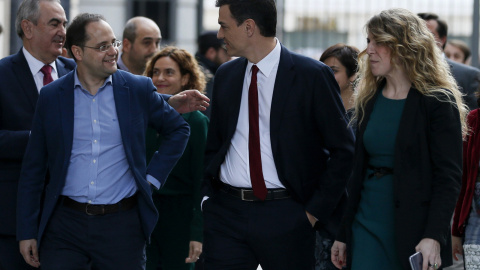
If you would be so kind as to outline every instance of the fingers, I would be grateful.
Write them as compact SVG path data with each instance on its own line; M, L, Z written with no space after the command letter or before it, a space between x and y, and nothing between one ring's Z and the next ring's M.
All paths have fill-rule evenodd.
M341 269L346 266L346 245L343 243L336 241L335 241L331 249L331 260L332 262L336 268Z
M32 239L28 240L24 240L20 241L19 245L20 249L20 252L22 255L27 264L31 265L33 267L38 268L40 265L38 253L37 249L36 240Z
M202 252L202 243L195 241L191 241L189 247L189 254L187 258L185 259L185 263L195 263L199 258Z

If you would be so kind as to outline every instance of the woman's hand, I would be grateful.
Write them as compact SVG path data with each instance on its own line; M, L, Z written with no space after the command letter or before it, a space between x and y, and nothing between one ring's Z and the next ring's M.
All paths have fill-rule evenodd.
M452 251L453 257L457 262L458 260L456 254L459 254L463 256L463 252L462 239L461 237L452 236Z
M202 252L202 243L201 243L197 241L190 241L189 248L189 254L187 258L185 259L185 263L195 263L199 258L199 257Z
M440 246L439 242L433 239L429 238L425 238L420 241L420 242L415 248L417 252L421 252L423 256L423 265L422 270L426 270L437 269L441 266L440 247Z
M336 241L335 241L331 249L331 260L335 267L339 269L341 269L346 266L346 244L342 242Z

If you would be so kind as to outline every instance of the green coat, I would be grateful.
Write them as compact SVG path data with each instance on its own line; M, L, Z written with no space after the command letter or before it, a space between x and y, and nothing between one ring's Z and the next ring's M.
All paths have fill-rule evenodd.
M200 194L200 190L203 177L204 167L204 155L209 121L207 117L198 111L192 112L181 115L190 126L190 136L185 150L182 156L177 163L168 177L166 182L156 193L162 195L191 195L194 202L194 206L192 210L193 215L190 229L191 241L203 242L203 220L200 205L201 199ZM148 129L146 136L146 144L147 162L149 162L155 151L161 143L162 139L160 135L153 129Z

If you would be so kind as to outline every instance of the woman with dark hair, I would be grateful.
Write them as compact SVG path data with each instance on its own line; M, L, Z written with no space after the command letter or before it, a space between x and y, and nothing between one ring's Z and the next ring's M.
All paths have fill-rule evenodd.
M450 222L459 191L462 172L462 137L467 131L466 119L467 109L462 100L462 95L442 55L424 21L410 11L403 9L390 9L372 17L366 24L367 48L359 54L359 82L355 92L353 120L357 126L354 167L349 182L349 198L340 230L332 247L331 258L336 267L358 270L385 269L410 269L409 257L419 251L423 259L423 269L437 269L452 265Z
M342 43L338 43L329 47L324 51L319 60L321 61L331 68L334 74L336 80L340 88L340 93L347 115L349 121L353 113L353 105L354 83L357 77L357 61L359 50L355 47L346 45ZM316 231L315 264L315 270L331 270L335 268L330 259L331 255L330 252L335 236L322 229ZM351 124L355 133L355 125ZM346 205L344 203L339 205Z
M330 67L334 73L335 78L338 84L339 84L341 97L345 108L348 112L353 106L354 83L357 77L357 60L359 51L356 47L350 46L340 43L338 43L326 49L321 56L320 60Z
M200 208L200 188L203 177L203 160L207 134L208 118L197 110L181 115L190 126L190 136L184 153L172 171L163 187L154 193L153 199L159 213L159 220L152 234L151 242L147 247L147 270L155 270L160 263L162 270L177 269L191 270L202 252L203 232L203 220ZM203 93L205 86L205 80L197 62L193 56L185 50L169 46L156 53L147 64L144 75L151 78L159 93L174 95L184 90L191 89L197 89ZM147 159L148 163L163 139L154 129L147 130L146 147Z

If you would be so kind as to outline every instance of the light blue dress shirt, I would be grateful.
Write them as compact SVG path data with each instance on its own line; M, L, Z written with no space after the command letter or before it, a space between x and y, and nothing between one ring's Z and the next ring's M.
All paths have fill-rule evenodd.
M108 77L95 95L91 95L88 91L83 88L78 78L77 72L75 69L74 104L74 124L73 141L70 161L64 187L61 194L81 203L102 204L113 204L136 193L137 187L129 165L127 161L118 121L113 91L112 76ZM149 180L155 180L151 175Z

